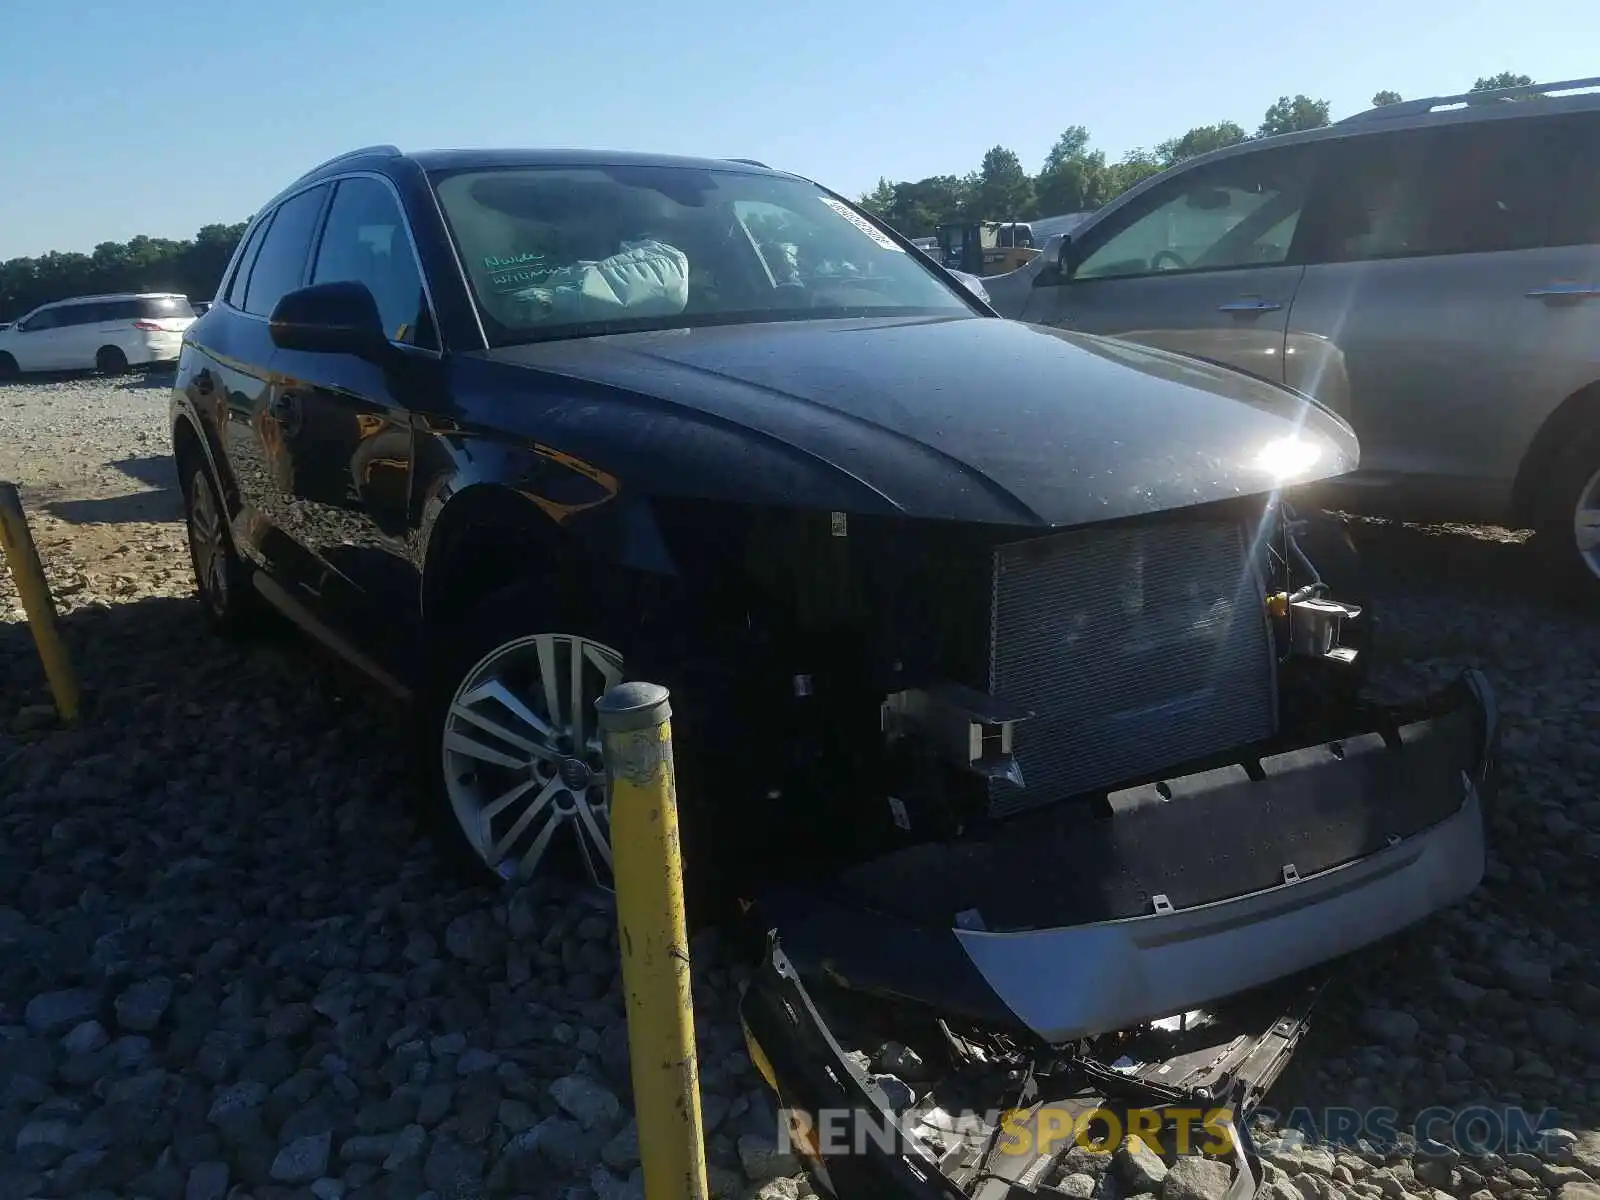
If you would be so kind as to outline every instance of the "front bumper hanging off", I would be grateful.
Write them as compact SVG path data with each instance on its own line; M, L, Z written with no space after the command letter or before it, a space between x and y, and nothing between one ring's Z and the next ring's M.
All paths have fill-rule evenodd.
M1163 804L1125 798L1108 820L1068 827L1084 858L1064 861L1048 835L997 841L942 861L929 855L866 864L894 886L875 897L856 880L842 878L826 891L774 893L751 913L776 936L743 1001L751 1052L790 1112L815 1133L844 1124L879 1128L887 1113L882 1096L841 1049L813 997L818 990L857 994L1016 1037L1038 1048L1083 1045L1173 1014L1211 1008L1226 1023L1241 993L1258 992L1399 931L1472 892L1483 875L1483 807L1498 788L1499 720L1491 686L1471 670L1394 729L1281 753L1255 773L1212 771L1166 782ZM1128 1071L1087 1064L1063 1105L1202 1106L1229 1097L1238 1188L1259 1185L1261 1172L1243 1134L1246 1112L1281 1071L1302 1031L1307 1007L1288 1016L1252 1000L1235 1041L1203 1051L1230 1066L1225 1080L1195 1076L1181 1055ZM851 1133L841 1154L838 1139L793 1139L815 1177L845 1196L999 1197L1033 1193L1068 1144L1047 1153L986 1155L981 1173L907 1135L887 1148ZM1117 878L1073 904L1112 903L1130 878L1158 899L1143 911L1023 926L1006 898L1046 874L1071 875L1082 861L1116 863ZM892 909L893 896L930 893L989 920L959 928ZM1307 867L1287 870L1269 886L1238 885L1261 874L1262 860ZM1168 858L1170 884L1154 884L1147 874L1152 855ZM1044 1122L1059 1130L1060 1110L1044 1104ZM1033 890L1031 911L1052 910ZM1174 1077L1192 1081L1174 1092Z

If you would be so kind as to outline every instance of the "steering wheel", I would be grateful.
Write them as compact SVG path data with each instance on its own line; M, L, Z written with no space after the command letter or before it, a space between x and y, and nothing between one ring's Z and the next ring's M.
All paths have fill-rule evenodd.
M1179 255L1169 249L1163 249L1156 252L1150 260L1150 269L1154 271L1165 269L1160 265L1164 259L1170 259L1175 265L1177 269L1188 269L1190 264Z

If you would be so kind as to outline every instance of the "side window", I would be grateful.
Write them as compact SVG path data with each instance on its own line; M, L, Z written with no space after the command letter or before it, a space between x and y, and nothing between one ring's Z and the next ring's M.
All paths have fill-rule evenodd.
M18 329L28 333L44 331L58 327L58 321L59 309L47 309L37 313L29 319L19 323Z
M386 331L391 339L433 349L436 343L419 270L402 213L390 189L378 180L358 177L340 180L330 207L312 275L313 284L355 280L366 285L373 294Z
M1097 246L1090 246L1073 271L1074 279L1095 279L1281 264L1286 262L1308 191L1311 159L1299 148L1240 155L1181 175L1145 198L1134 215Z
M248 282L244 310L254 315L267 317L284 294L301 286L311 242L327 190L327 185L318 185L292 197L280 206L263 241Z
M238 260L237 266L226 293L225 302L232 307L243 310L249 277L262 240L275 214L267 214L251 231L247 242Z
M1326 167L1328 186L1319 190L1320 208L1310 219L1314 260L1338 262L1514 250L1566 243L1581 231L1560 228L1575 222L1562 216L1578 149L1572 139L1572 127L1561 122L1523 118L1354 138L1339 148ZM1570 215L1584 221L1580 209Z
M97 304L76 304L74 305L65 305L55 311L55 327L60 328L75 327L93 323L101 306Z

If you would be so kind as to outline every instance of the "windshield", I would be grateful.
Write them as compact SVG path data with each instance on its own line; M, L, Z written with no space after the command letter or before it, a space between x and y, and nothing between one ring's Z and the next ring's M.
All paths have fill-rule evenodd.
M968 302L853 208L808 182L750 173L669 166L608 166L588 168L497 168L436 175L433 183L467 273L492 346L614 332L795 319L935 314L972 315Z

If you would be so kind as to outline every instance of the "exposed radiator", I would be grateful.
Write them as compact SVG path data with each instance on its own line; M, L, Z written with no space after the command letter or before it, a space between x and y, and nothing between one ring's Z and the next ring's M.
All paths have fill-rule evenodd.
M1001 546L994 551L989 684L992 694L1035 711L1036 716L1016 726L1014 750L1026 786L991 782L990 811L998 817L1124 781L1271 735L1276 724L1275 663L1260 579L1245 526L1227 521L1176 521L1085 529Z

